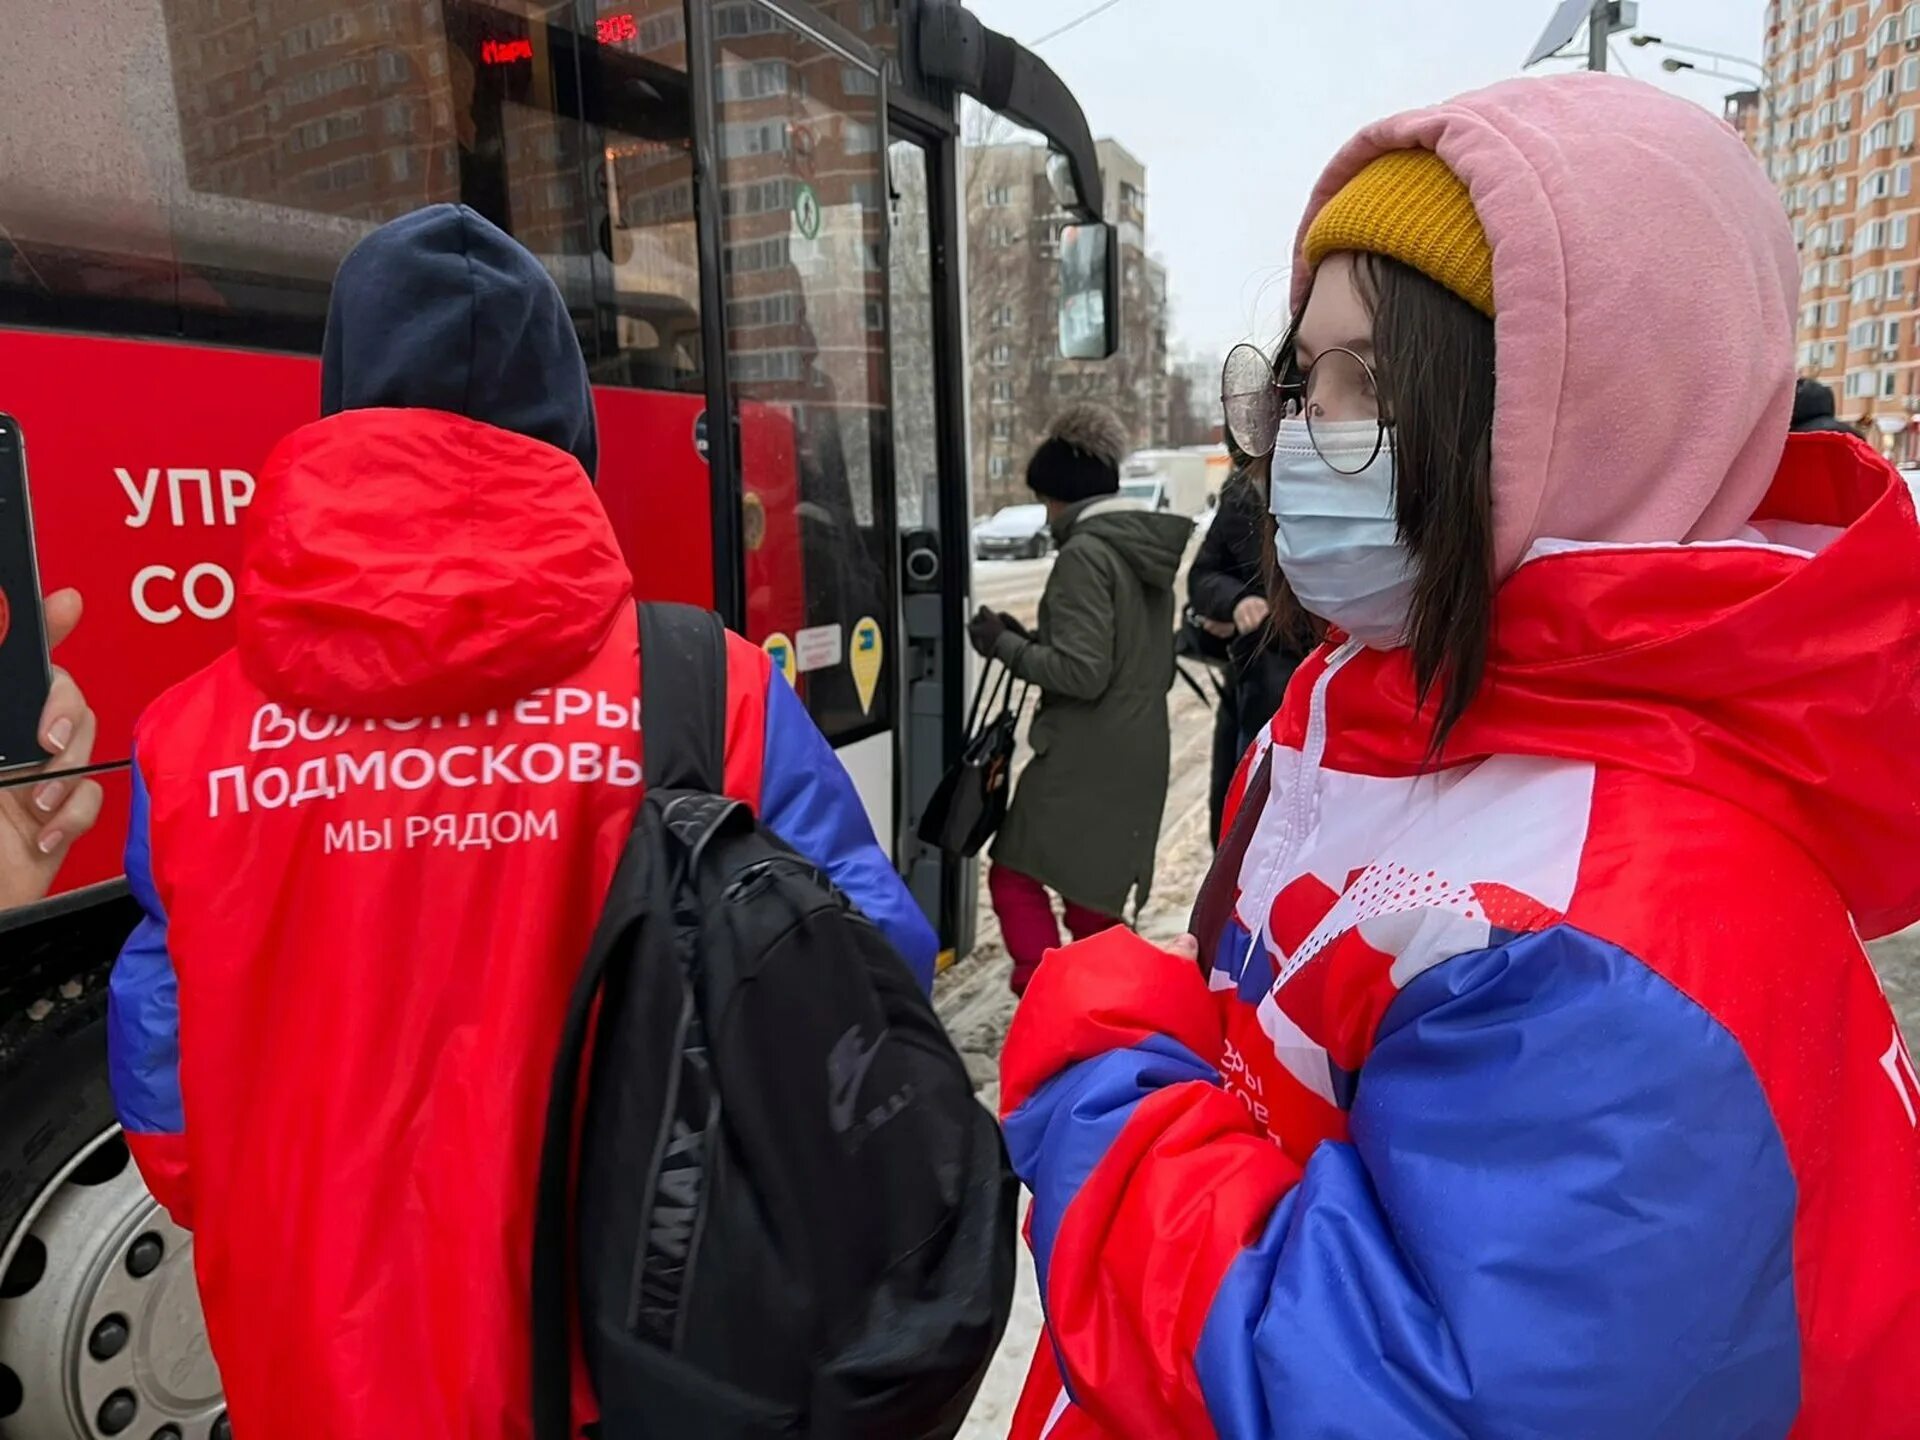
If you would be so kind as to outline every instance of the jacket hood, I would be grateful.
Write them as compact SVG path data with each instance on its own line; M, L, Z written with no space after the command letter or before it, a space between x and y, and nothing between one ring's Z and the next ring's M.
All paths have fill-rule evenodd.
M322 355L322 415L367 408L426 408L464 416L557 446L573 455L591 479L597 471L597 435L588 375L572 317L553 279L528 250L467 206L437 203L374 229L343 260L331 291Z
M1836 418L1836 406L1832 388L1815 380L1803 378L1796 383L1790 428L1795 431L1830 431L1856 434L1853 427Z
M1370 125L1338 153L1318 183L1302 221L1292 287L1296 312L1311 285L1303 244L1313 218L1350 177L1383 152L1411 148L1433 149L1467 187L1492 249L1496 348L1496 398L1491 475L1497 575L1509 575L1538 538L1628 542L1724 539L1739 532L1765 494L1786 436L1794 379L1793 339L1800 267L1790 225L1768 178L1729 126L1692 103L1623 77L1585 73L1509 82Z
M1498 593L1488 669L1481 690L1447 742L1443 765L1503 754L1579 759L1657 775L1709 793L1759 815L1821 862L1868 939L1920 920L1920 528L1905 482L1866 445L1847 436L1797 434L1746 539L1708 544L1542 544ZM1413 678L1406 653L1361 650L1330 681L1328 760L1342 768L1381 774L1410 774L1425 765L1432 709L1415 718Z
M248 677L275 700L347 716L398 719L496 708L573 672L595 654L631 593L632 581L604 512L577 459L562 449L489 425L434 410L372 409L346 412L299 429L276 446L263 469L258 498L248 513L236 615L239 658Z
M1837 412L1832 388L1813 379L1803 378L1796 382L1790 422L1797 429L1813 421L1833 418Z
M1193 523L1185 517L1167 512L1147 510L1139 501L1105 496L1088 502L1069 513L1057 533L1062 542L1072 534L1092 534L1115 549L1148 588L1171 588L1193 534Z

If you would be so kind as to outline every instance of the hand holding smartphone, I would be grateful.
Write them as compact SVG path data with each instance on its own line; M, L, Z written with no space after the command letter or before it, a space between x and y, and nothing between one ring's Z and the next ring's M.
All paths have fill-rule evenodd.
M90 765L96 719L70 676L51 664L50 653L79 624L82 598L72 589L41 597L33 544L23 444L17 422L0 413L0 911L45 896L69 848L98 818L102 799L99 784L74 773Z
M38 740L42 713L49 696L52 680L49 649L34 547L24 442L19 425L10 415L0 413L0 776L24 767L41 764L50 757Z

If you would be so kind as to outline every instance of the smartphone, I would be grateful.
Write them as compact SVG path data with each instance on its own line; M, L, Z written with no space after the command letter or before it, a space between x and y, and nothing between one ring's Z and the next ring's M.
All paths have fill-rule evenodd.
M51 683L50 660L33 537L24 443L19 425L11 416L0 412L0 773L44 763L49 757L38 742L37 733Z

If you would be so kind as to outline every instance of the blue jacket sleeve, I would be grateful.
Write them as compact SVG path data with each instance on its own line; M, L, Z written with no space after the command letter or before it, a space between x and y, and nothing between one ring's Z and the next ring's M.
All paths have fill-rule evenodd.
M1195 1120L1222 1092L1184 1071L1163 1079L1128 1050L1081 1060L1008 1118L1014 1165L1035 1192L1036 1230L1050 1216L1049 1311L1068 1291L1080 1315L1129 1317L1100 1334L1137 1336L1142 1354L1075 1356L1072 1335L1055 1337L1068 1382L1097 1369L1189 1375L1217 1435L1237 1440L1300 1436L1409 1440L1440 1436L1636 1437L1699 1440L1786 1434L1799 1407L1799 1336L1792 1267L1796 1185L1765 1095L1741 1048L1717 1020L1628 953L1564 926L1454 959L1411 981L1387 1013L1359 1081L1349 1144L1323 1143L1262 1224L1256 1219L1214 1282L1198 1335L1186 1354L1155 1352L1176 1335L1165 1298L1133 1293L1126 1262L1106 1258L1098 1235L1068 1229L1103 1224L1107 1236L1181 1233L1196 1273L1221 1240L1191 1233L1199 1196L1234 1187L1249 1158L1223 1137L1194 1148ZM1058 1273L1067 1253L1084 1274Z
M142 916L121 952L109 982L107 1039L110 1083L119 1120L149 1188L180 1224L190 1225L184 1140L185 1120L179 1080L179 1020L176 977L168 945L168 921L154 884L150 837L150 800L137 759L130 769L133 802L124 862L131 891Z
M931 989L938 941L930 925L877 841L851 779L793 690L775 668L768 682L760 819L787 844L826 870L833 881L881 930L907 961L922 989Z

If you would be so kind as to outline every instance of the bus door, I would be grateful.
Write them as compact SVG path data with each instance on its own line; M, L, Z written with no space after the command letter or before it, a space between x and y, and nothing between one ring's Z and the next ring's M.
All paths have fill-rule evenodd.
M700 12L709 59L695 68L709 80L723 335L736 492L716 495L717 510L735 504L745 634L774 656L851 773L882 843L893 849L898 814L896 732L902 704L892 384L888 355L886 104L881 62L866 45L799 3L740 0Z
M889 291L896 514L900 533L902 672L903 709L896 750L902 810L896 830L896 854L907 882L927 914L937 918L943 946L960 955L971 949L975 898L965 864L918 840L917 825L949 763L962 749L967 668L962 628L968 583L967 523L970 506L962 429L964 375L959 373L958 299L952 271L954 212L951 189L940 180L953 158L951 139L908 123L896 126L887 157L890 208Z

